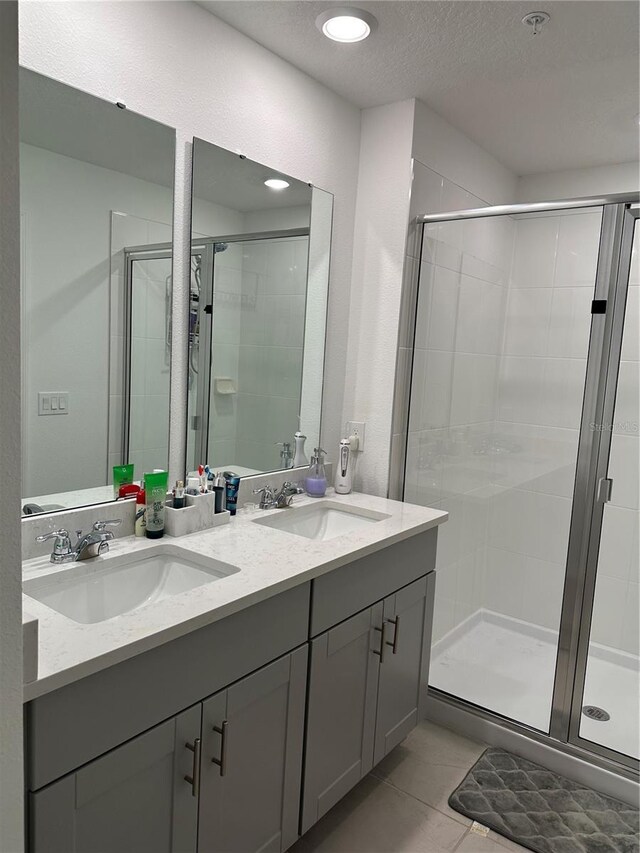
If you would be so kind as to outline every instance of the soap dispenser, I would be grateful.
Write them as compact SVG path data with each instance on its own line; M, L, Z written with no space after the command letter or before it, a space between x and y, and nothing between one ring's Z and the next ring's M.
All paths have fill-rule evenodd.
M308 495L314 497L321 497L325 495L327 485L327 481L324 464L324 456L327 453L321 448L315 448L310 463L305 480L305 488Z
M353 471L354 459L351 449L351 443L349 438L345 438L340 441L339 450L335 480L335 492L338 494L349 494L352 490Z
M301 432L297 431L294 436L295 448L295 453L293 461L293 468L304 466L309 464L309 461L306 456L304 446L307 437Z

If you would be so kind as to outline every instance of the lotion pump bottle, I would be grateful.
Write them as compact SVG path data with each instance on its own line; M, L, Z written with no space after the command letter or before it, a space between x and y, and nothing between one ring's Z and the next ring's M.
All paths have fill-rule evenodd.
M293 468L304 466L309 464L309 461L306 456L304 449L304 445L307 437L299 431L297 431L294 436L295 448L295 452L293 462Z
M321 497L325 495L327 485L327 481L323 458L326 453L322 448L315 448L310 463L305 480L305 488L308 495L315 497Z

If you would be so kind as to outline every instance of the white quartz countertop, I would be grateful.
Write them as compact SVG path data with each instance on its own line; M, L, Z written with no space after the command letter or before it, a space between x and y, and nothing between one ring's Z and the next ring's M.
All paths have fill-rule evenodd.
M23 595L23 607L39 620L38 678L24 686L24 700L28 701L216 621L293 587L309 581L356 559L439 525L447 519L447 512L356 493L341 497L329 490L325 499L390 516L356 531L325 540L313 540L254 523L254 519L264 519L272 514L293 513L300 507L320 501L304 496L294 497L294 507L284 510L243 509L226 525L184 537L155 540L131 537L113 540L109 553L90 562L107 568L109 560L122 555L170 545L203 557L214 558L237 567L239 572L102 622L87 624L75 622L27 595ZM23 580L38 578L61 568L50 563L47 556L26 561L23 565Z

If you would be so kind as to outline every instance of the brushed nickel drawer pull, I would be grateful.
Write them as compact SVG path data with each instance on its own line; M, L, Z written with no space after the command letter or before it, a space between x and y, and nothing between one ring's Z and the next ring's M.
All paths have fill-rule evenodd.
M373 649L373 653L379 656L381 665L384 661L384 657L385 647L387 644L385 637L386 623L383 619L382 628L374 627L374 631L381 633L380 651Z
M400 618L401 617L397 616L393 619L385 620L389 623L394 625L394 635L393 642L387 642L387 646L388 645L392 647L392 653L395 655L398 651L398 642L399 632Z
M213 731L221 735L221 744L220 759L214 758L211 759L212 763L218 765L220 769L220 775L221 777L225 776L226 770L226 748L227 744L226 741L228 721L224 720L221 725L221 727L213 726Z
M186 748L193 752L193 767L191 776L187 775L184 776L184 780L188 782L192 788L192 796L198 798L200 781L201 749L201 738L196 738L193 744L186 742L185 744Z

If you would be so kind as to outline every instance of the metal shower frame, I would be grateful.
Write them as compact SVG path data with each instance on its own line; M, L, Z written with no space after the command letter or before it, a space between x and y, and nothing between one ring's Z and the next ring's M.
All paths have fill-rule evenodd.
M535 203L506 205L416 216L414 221L418 226L498 216L512 216L596 208L603 209L594 295L604 313L592 313L592 317L580 428L565 578L553 691L549 734L429 686L429 695L433 699L514 731L628 778L637 779L640 765L636 759L580 736L580 724L604 507L610 496L611 480L607 477L613 430L591 428L591 424L613 424L635 224L640 215L640 192ZM416 325L414 316L411 373L413 379ZM406 441L402 475L403 494L406 474ZM419 258L425 231L421 227Z

